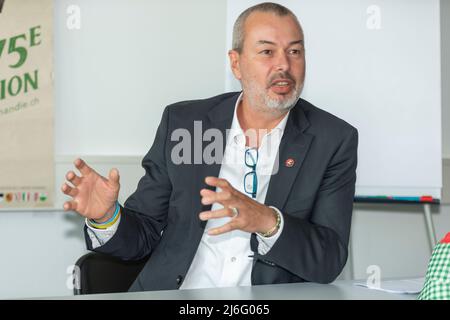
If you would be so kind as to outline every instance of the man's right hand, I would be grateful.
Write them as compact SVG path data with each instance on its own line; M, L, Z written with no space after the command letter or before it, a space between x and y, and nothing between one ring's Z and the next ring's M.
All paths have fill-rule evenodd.
M108 178L103 177L90 167L81 159L76 159L74 162L75 167L80 171L81 176L77 176L73 171L69 171L66 175L66 179L72 184L70 185L66 180L61 189L64 194L72 197L72 200L65 202L63 206L65 211L72 210L89 219L92 219L100 223L107 221L111 218L115 210L115 206L118 196L120 187L119 180L119 174L118 170L114 168L110 170Z

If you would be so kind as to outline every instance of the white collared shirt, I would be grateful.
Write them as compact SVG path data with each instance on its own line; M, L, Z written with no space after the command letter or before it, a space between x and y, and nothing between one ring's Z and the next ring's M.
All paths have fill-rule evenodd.
M251 272L253 263L252 252L250 246L251 233L239 230L235 230L224 234L211 236L207 234L208 230L225 224L232 218L227 217L216 219L212 219L207 222L205 230L192 263L180 289L241 286L251 286ZM246 193L244 187L244 175L252 170L245 165L246 138L237 118L237 109L242 98L242 92L236 103L231 127L229 131L224 156L220 170L219 177L225 179L237 190L251 197L251 195ZM256 168L257 180L258 178L256 201L264 204L272 172L276 174L277 168L273 166L278 164L278 151L289 113L287 113L277 126L262 138L258 151L258 158ZM86 219L89 234L94 248L104 244L114 235L120 220L106 230L101 230L91 227ZM284 220L280 211L273 207L281 215L281 224L277 233L271 237L263 237L257 234L258 246L258 253L264 255L271 249L283 230ZM211 210L217 210L223 208L222 204L214 203Z

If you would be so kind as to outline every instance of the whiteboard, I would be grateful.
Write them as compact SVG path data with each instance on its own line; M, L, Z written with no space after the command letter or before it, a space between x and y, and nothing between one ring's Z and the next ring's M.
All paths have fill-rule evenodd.
M306 81L302 97L317 106L345 120L357 128L359 132L359 141L356 196L418 196L429 195L440 200L442 183L441 116L440 12L438 0L347 0L343 1L329 0L289 0L275 2L285 5L297 15L304 29L306 49ZM261 1L241 0L227 0L227 47L231 45L232 26L240 13L247 8ZM234 78L226 61L226 90L240 90L240 85ZM373 20L368 21L373 15L373 10L379 10L379 29L373 29Z

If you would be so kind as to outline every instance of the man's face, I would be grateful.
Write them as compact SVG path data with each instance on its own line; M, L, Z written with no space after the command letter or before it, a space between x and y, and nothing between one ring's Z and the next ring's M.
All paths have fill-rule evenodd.
M241 53L231 50L229 54L233 72L237 79L241 81L244 93L252 107L255 107L264 111L283 113L295 105L300 95L303 87L305 75L305 67L304 40L303 33L293 18L289 16L280 17L272 13L254 12L246 19L243 48Z

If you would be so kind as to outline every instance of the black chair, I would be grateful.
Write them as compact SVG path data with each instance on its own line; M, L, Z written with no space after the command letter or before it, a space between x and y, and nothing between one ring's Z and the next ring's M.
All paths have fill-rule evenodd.
M138 261L123 261L119 259L99 253L91 252L79 258L76 263L73 273L74 285L74 295L108 293L127 292L130 287L144 266L149 257Z

